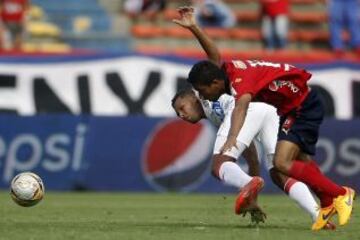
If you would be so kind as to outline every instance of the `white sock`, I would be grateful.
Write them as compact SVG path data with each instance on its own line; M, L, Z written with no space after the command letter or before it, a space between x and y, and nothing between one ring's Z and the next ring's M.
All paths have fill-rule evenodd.
M239 189L243 188L245 185L251 181L252 177L250 176L241 169L237 164L233 162L228 161L223 163L222 163L219 169L219 176L222 181L226 184L232 186L233 186Z
M285 192L288 192L289 197L297 202L298 205L308 213L311 217L313 221L315 221L318 215L318 211L319 211L318 205L315 200L308 187L304 183L297 181L287 188L287 184L292 180L294 180L295 179L290 179L286 182L285 187Z

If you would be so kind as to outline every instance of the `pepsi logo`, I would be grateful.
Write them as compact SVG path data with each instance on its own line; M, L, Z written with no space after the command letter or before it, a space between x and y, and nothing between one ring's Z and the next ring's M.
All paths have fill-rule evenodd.
M209 123L202 121L197 124L191 124L179 119L172 119L161 122L148 137L143 149L142 166L142 170L145 178L154 189L161 191L189 191L195 188L205 180L209 175L209 169L211 162L211 156L215 134L214 128Z

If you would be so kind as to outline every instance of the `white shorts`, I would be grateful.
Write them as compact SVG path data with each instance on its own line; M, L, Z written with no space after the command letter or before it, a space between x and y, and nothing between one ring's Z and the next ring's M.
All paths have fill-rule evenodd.
M233 147L230 151L223 153L226 155L238 159L241 155L245 148L249 146L253 140L258 140L262 145L264 153L266 156L266 164L268 169L272 169L273 165L272 160L269 156L274 154L277 140L277 136L279 124L279 118L274 107L264 103L256 102L251 102L249 106L243 127L241 129L237 138L238 148ZM219 128L214 146L213 154L220 154L220 149L226 141L231 124L231 112L225 116L225 117L223 122Z

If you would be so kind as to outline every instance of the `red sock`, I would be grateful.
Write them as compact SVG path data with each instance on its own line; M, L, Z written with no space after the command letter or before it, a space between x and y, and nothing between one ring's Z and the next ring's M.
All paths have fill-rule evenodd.
M320 200L320 204L321 208L324 208L329 206L333 204L333 198L330 196L321 192L314 191L314 192L319 199Z
M299 161L295 160L292 165L289 173L291 177L303 182L307 185L316 193L322 193L329 197L334 198L340 195L344 195L346 192L346 190L340 186L336 184L329 179L320 172L317 169L312 162L307 162Z
M319 198L321 207L322 208L330 206L333 202L333 198L332 197L328 195L323 192L319 192L315 190L313 190L317 197ZM317 172L321 174L321 170L320 169L314 160L309 163L317 170Z

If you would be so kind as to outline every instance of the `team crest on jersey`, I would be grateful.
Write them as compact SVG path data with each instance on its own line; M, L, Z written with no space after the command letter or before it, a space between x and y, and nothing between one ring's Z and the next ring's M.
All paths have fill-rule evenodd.
M284 80L275 80L271 82L268 87L269 89L270 90L275 92L280 88L285 87L289 88L291 92L296 93L300 91L300 89L294 84L290 81Z
M236 78L234 82L236 83L240 83L242 80L242 78Z
M217 102L213 102L212 107L213 110L218 117L222 120L224 119L225 115L223 110L220 104L220 102L216 101Z
M234 66L235 67L241 69L246 69L247 67L245 63L243 61L239 60L236 60L232 61L232 62Z
M210 108L210 104L209 101L205 100L201 100L201 102L204 108Z
M269 90L276 92L279 88L279 86L278 81L272 81L269 85Z

